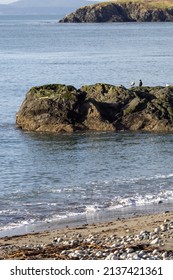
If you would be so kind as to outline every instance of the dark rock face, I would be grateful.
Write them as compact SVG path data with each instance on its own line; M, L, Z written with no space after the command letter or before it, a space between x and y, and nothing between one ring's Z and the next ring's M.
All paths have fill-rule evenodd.
M21 129L30 131L53 132L72 132L82 130L112 131L125 130L163 131L173 131L173 87L138 87L127 89L122 86L119 87L107 84L83 85L79 90L72 86L60 85L47 85L39 87L34 87L28 92L24 101L16 116L16 123Z
M127 2L123 4L107 3L103 3L92 5L87 6L77 9L76 12L70 14L65 17L60 21L61 23L70 22L76 23L93 22L134 22L151 22L164 21L173 22L173 8L164 9L154 8L148 8L142 3Z

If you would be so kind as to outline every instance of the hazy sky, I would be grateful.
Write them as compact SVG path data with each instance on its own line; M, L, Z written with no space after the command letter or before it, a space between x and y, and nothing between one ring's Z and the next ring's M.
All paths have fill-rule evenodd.
M0 4L6 4L17 1L18 0L0 0Z
M6 4L18 1L16 0L0 0L0 4ZM102 1L100 0L94 0L97 1ZM63 1L64 0L62 0L62 1ZM105 0L103 0L103 1L104 1Z

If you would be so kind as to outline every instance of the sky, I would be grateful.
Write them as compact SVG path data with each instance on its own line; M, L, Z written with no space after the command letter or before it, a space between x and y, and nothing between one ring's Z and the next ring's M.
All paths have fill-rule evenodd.
M6 4L11 3L16 1L18 0L0 0L0 4Z
M0 4L6 4L18 1L19 0L0 0ZM100 0L94 0L97 1L102 1Z
M18 1L16 0L0 0L0 4L6 4ZM100 0L95 0L98 1Z

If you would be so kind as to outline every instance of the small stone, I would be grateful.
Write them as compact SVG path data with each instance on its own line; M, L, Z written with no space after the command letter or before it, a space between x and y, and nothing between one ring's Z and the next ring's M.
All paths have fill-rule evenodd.
M171 221L168 225L169 229L173 229L173 221Z
M142 257L147 253L143 250L142 250L138 253L139 257Z
M168 257L168 253L166 252L162 253L163 260L164 259Z
M100 251L99 250L96 254L96 257L101 257L102 256L102 252Z
M69 251L68 254L69 257L73 257L74 256L74 252Z
M160 226L161 231L163 232L167 230L167 226L164 224Z
M120 259L123 260L125 260L127 257L127 253L124 253L120 255Z
M149 239L149 234L147 233L146 232L143 236L144 241L145 240Z
M129 243L133 240L130 236L129 239L128 237L126 241Z
M153 251L153 255L154 255L158 254L158 250L156 249L154 250Z
M158 237L156 238L149 243L152 245L160 243L159 242L159 238Z
M139 241L140 239L139 240L139 235L135 235L134 238L135 241Z
M148 260L154 260L156 259L152 256L149 256L145 259Z
M137 255L139 254L134 254L132 257L133 260L140 260L141 258Z
M147 254L143 254L145 255L141 256L142 259L147 259L148 255Z
M62 256L63 255L67 254L67 252L68 251L64 250L62 251L61 252Z
M154 233L158 233L157 234L161 231L160 227L158 227L154 229Z
M152 235L151 239L153 240L157 238L158 236L159 235L155 234L153 235Z
M140 234L141 235L145 234L145 231L141 231Z
M149 236L150 234L150 238L152 238L153 234L154 235L156 234L154 232L150 232Z
M73 246L78 245L79 241L80 240L78 240L74 239L76 240L71 240L71 245Z
M119 243L113 243L111 246L111 248L114 248L119 246Z
M57 242L59 243L63 241L64 240L60 237L61 238L57 238Z
M134 249L132 248L127 248L126 250L127 254L133 253L134 251Z
M117 258L116 254L112 253L108 255L105 259L106 260L118 260L118 256Z
M70 245L70 241L64 241L63 244L65 246L69 246Z

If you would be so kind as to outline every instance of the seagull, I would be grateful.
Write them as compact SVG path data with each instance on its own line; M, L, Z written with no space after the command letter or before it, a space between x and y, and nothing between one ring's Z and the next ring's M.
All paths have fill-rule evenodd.
M142 84L142 80L139 80L139 87L141 87L143 83Z
M135 86L135 81L132 81L131 84L132 87Z
M170 85L171 84L166 84L166 87L169 87Z

